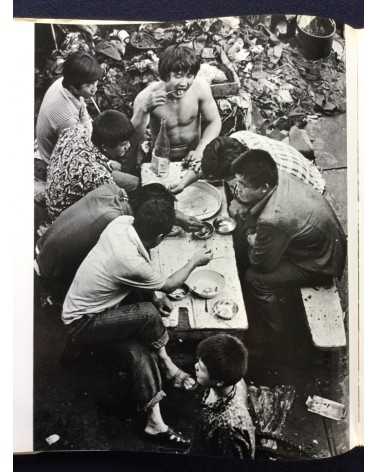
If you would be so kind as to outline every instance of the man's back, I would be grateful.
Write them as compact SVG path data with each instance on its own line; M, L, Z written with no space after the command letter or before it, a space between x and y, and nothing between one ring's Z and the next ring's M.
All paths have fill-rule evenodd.
M85 257L97 241L101 233L110 221L121 215L131 214L131 208L128 202L126 193L116 185L110 184L105 184L91 192L67 209L58 217L37 243L39 254L37 260L41 275L50 279L62 279L66 281L72 281L74 274Z
M66 324L85 314L99 313L118 304L128 295L133 288L157 290L163 286L165 280L160 273L155 271L148 253L133 226L134 218L130 216L119 216L110 223L102 233L98 242L92 249L79 267L65 300L63 308L63 320Z

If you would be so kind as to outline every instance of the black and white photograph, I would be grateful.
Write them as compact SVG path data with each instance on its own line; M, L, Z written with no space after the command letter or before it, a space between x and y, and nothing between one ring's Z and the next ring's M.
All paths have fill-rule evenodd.
M351 278L348 274L348 222L347 99L347 44L344 25L330 18L301 15L258 15L166 22L101 22L36 23L34 27L34 151L34 191L33 450L109 450L182 454L264 460L329 458L350 451L350 327L355 314L350 309Z

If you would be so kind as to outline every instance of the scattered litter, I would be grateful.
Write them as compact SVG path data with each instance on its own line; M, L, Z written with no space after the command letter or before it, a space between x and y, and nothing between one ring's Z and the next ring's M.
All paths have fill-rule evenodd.
M309 396L306 401L306 405L308 410L309 411L328 418L336 420L340 420L344 418L346 414L346 409L344 405L340 403L315 395L313 397Z
M45 438L45 440L49 446L53 445L54 444L60 440L60 436L57 434L53 434Z

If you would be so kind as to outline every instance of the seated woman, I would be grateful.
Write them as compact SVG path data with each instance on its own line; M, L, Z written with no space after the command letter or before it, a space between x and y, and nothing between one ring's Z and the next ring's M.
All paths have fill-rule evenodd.
M130 140L134 132L134 128L125 114L114 110L107 110L96 117L93 121L93 131L90 139L87 132L80 125L64 130L60 136L51 156L47 174L46 193L46 204L48 212L52 220L58 217L61 212L77 201L89 192L106 183L118 185L129 192L135 190L139 184L139 178L134 175L119 171L121 166L120 162L125 156L130 147ZM128 162L128 166L132 167L133 162ZM133 159L133 155L127 158Z

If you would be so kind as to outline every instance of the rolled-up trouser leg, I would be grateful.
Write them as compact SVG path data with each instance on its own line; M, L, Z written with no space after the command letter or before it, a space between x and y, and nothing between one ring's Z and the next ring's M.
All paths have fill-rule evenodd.
M128 369L130 373L133 398L137 405L138 411L149 409L162 400L166 396L162 388L162 381L157 359L157 355L148 348L137 341L131 341L126 344L119 346L121 353L126 360Z

